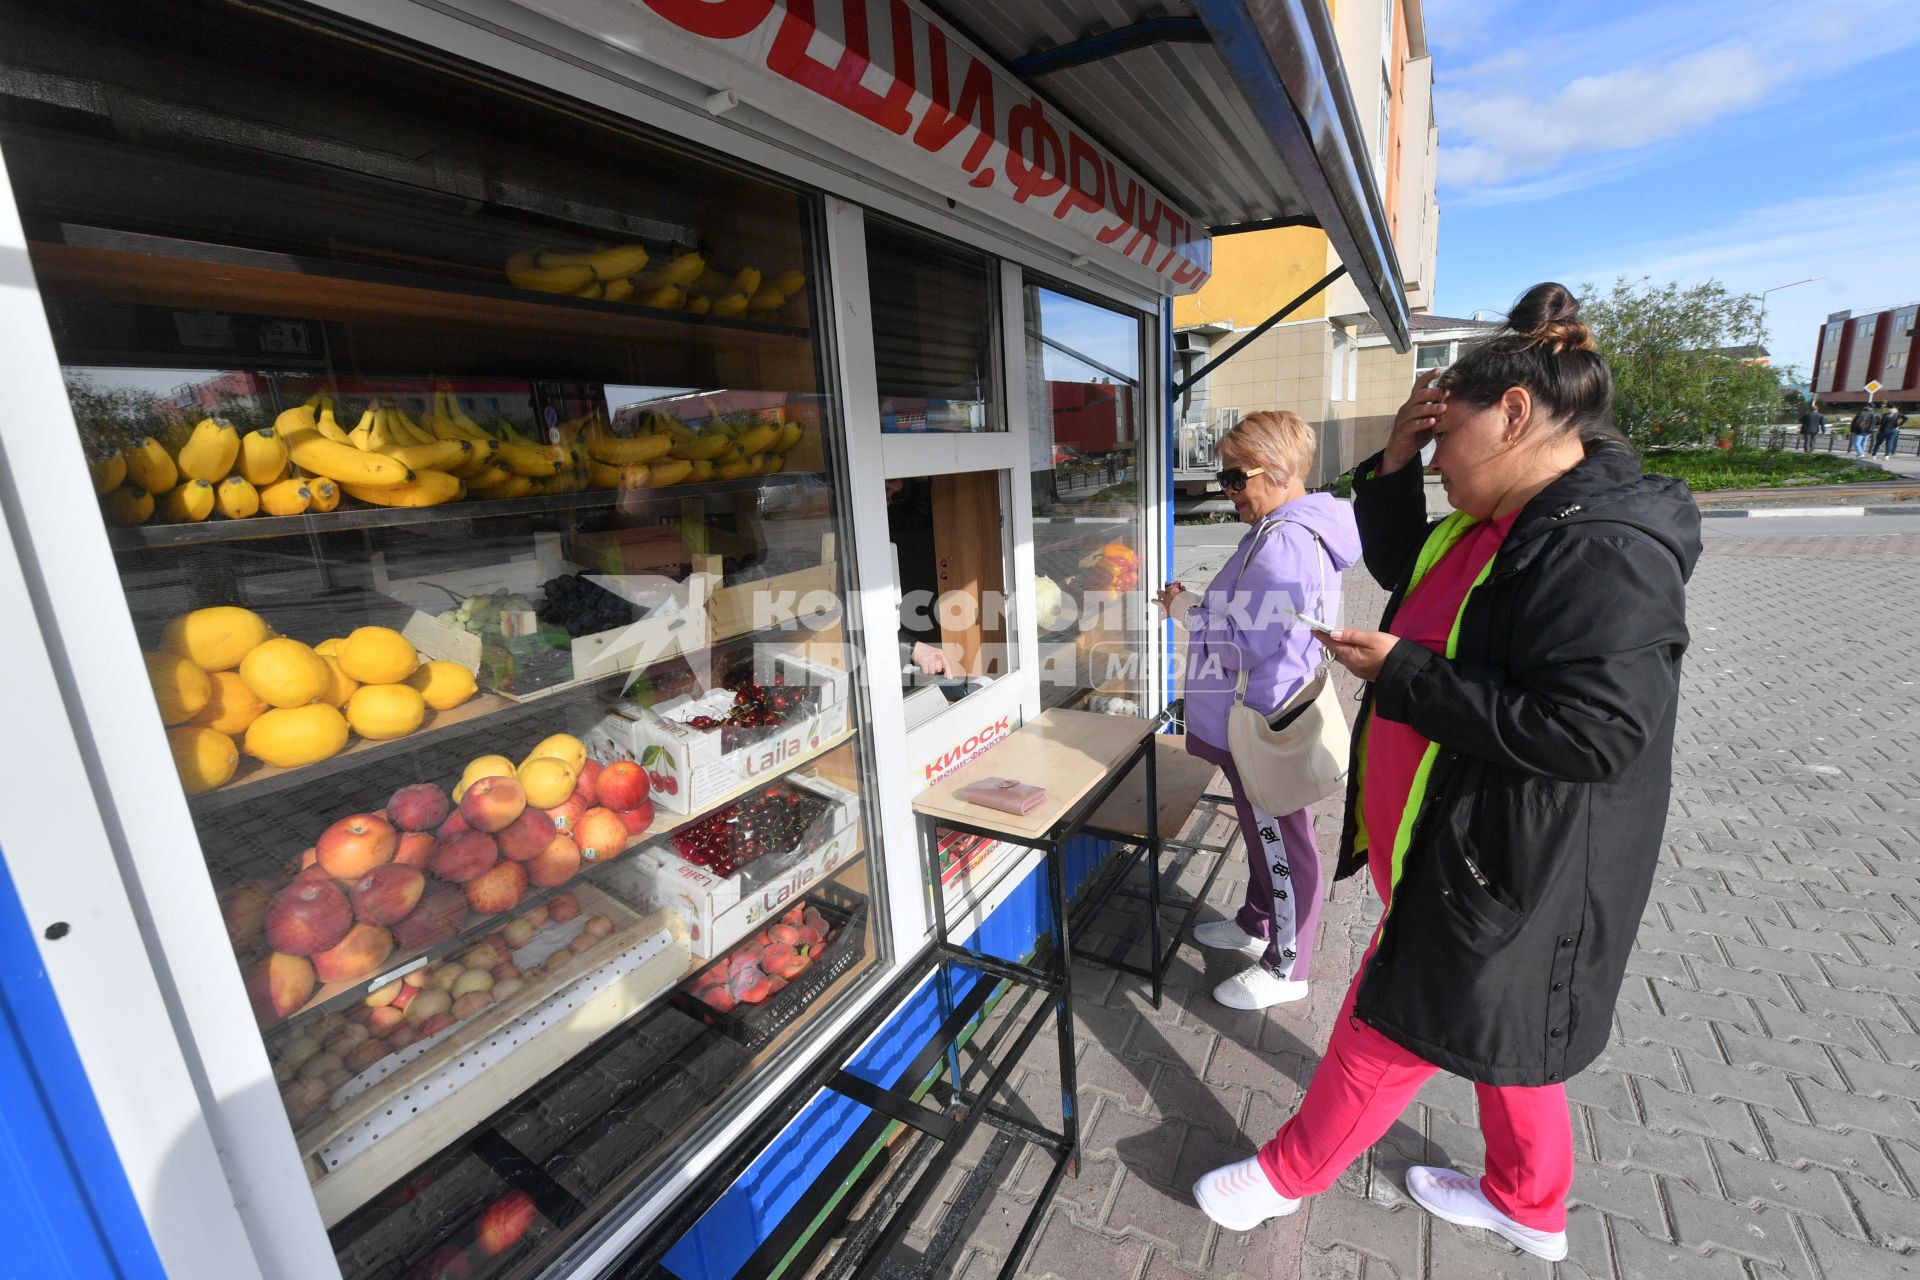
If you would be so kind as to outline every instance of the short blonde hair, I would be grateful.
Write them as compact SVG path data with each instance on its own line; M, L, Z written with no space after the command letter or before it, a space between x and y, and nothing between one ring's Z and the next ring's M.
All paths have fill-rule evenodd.
M1221 453L1231 449L1236 457L1251 465L1264 468L1279 481L1298 476L1304 480L1312 466L1317 450L1317 438L1313 429L1295 412L1284 410L1256 411L1244 417L1221 438Z

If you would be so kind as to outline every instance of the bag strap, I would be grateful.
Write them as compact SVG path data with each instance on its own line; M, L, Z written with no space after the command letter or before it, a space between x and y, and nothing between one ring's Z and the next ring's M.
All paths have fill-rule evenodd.
M1319 534L1308 525L1283 516L1276 520L1264 520L1254 534L1254 539L1242 561L1234 582L1234 594L1236 594L1246 568L1270 529L1281 523L1290 523L1305 530L1316 545L1320 591L1319 607L1324 612L1327 600L1326 567L1331 556ZM1333 665L1333 656L1325 645L1321 645L1321 659L1313 677L1303 684L1303 692L1324 677ZM1235 705L1244 705L1244 697L1248 676L1248 668L1242 665L1236 682Z

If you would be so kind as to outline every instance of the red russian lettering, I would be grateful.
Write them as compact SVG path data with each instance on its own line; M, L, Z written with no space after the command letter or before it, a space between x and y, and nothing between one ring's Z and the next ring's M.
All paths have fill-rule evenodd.
M657 15L691 33L715 40L739 39L758 28L771 12L774 0L643 0Z
M860 82L872 64L865 0L841 0L846 41L838 61L830 67L808 53L808 46L817 29L813 0L787 0L787 11L766 58L769 69L895 133L904 135L913 122L908 105L914 92L911 30L896 12L893 25L896 64L892 82L884 96L871 91Z
M1028 102L1014 106L1009 112L1006 167L1017 201L1024 203L1032 196L1052 196L1066 184L1063 175L1066 157L1058 135L1046 119L1044 107L1038 98L1030 98ZM1034 145L1030 157L1026 141L1030 139Z
M1121 221L1095 234L1102 244L1111 244L1128 231L1133 228L1138 218L1139 207L1145 188L1144 182L1138 182L1120 171L1110 157L1104 160L1107 190Z
M950 71L947 39L938 26L927 23L928 50L931 70L929 102L913 138L917 145L930 152L939 153L971 121L977 132L974 140L962 160L962 168L971 173L980 166L995 141L995 117L991 70L982 62L968 55L957 104L950 95Z
M1106 208L1106 187L1101 156L1096 147L1076 130L1070 130L1068 138L1067 188L1055 210L1055 218L1065 218L1071 210L1078 208L1094 213L1101 213ZM1091 182L1086 176L1090 172Z

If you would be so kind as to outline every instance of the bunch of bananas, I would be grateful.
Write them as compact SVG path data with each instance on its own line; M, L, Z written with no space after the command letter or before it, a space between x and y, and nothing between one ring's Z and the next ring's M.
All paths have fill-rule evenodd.
M214 516L231 519L299 514L310 509L329 510L339 502L338 489L329 482L321 492L310 478L293 474L290 442L277 426L244 433L224 418L208 417L181 433L172 449L154 436L143 436L128 449L89 460L90 473L111 524L135 526L156 517L175 523L199 522Z
M673 251L665 262L648 269L651 257L643 245L629 244L587 253L560 253L542 249L523 250L510 257L505 268L507 279L517 287L607 301L624 301L652 308L766 321L777 320L788 299L805 288L805 273L793 269L766 276L756 267L743 267L730 275L714 268L698 250Z
M769 421L750 414L716 421L697 430L665 414L653 413L641 419L639 432L631 437L615 437L597 417L588 424L583 437L589 460L588 469L591 485L603 489L628 489L743 478L777 473L785 467L785 455L804 435L801 425L778 418Z

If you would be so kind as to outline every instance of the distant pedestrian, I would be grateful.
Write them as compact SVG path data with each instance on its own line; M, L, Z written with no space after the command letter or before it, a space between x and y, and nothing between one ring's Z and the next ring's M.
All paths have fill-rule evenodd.
M1889 458L1893 457L1898 447L1901 429L1906 420L1906 414L1890 403L1880 414L1877 421L1877 429L1869 456L1882 454Z
M1871 405L1861 407L1852 418L1850 426L1850 455L1864 459L1867 455L1868 444L1875 427L1876 417Z
M1824 416L1814 407L1810 407L1802 416L1800 422L1800 430L1803 452L1813 452L1815 437L1824 432L1826 424Z

